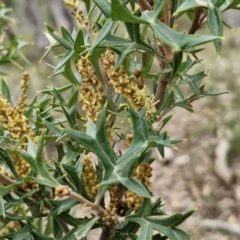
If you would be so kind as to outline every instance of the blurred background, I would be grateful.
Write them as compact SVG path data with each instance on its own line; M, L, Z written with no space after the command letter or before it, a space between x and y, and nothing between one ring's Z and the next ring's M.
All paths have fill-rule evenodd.
M188 140L178 145L178 150L167 150L166 159L162 160L157 154L154 168L153 191L155 198L162 196L164 204L163 210L168 213L183 212L193 209L197 209L196 213L185 222L183 227L194 239L203 240L235 240L240 239L240 126L239 122L240 114L240 13L234 10L224 13L225 22L233 28L224 27L224 38L221 57L216 56L213 44L204 45L205 49L201 54L202 61L197 68L207 70L208 75L205 79L207 90L229 90L229 94L213 97L206 97L194 103L195 112L191 113L179 108L172 111L173 117L166 128L171 138L183 138ZM30 71L31 79L28 93L31 100L41 90L51 85L60 86L68 82L60 75L49 79L53 71L49 64L55 65L58 60L52 57L59 54L57 50L43 61L39 62L49 43L44 33L45 27L44 22L58 31L62 25L70 32L77 26L69 11L65 7L62 0L23 0L19 1L6 0L1 2L12 9L9 15L15 20L7 23L7 39L14 40L16 36L29 43L21 49L28 61L17 60L18 66L0 66L0 71L5 73L5 77L16 100L19 94L21 75L24 70ZM179 27L186 32L190 26L190 22L186 19L179 19ZM207 25L198 32L208 34Z

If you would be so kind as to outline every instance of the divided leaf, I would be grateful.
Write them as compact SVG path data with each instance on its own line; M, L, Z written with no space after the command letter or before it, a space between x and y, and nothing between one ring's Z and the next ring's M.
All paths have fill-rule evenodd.
M217 8L213 6L210 6L208 9L207 17L208 19L208 26L211 34L213 35L222 37L223 35L223 22L221 16L220 10ZM220 54L222 44L222 40L221 39L217 39L213 41L218 55Z

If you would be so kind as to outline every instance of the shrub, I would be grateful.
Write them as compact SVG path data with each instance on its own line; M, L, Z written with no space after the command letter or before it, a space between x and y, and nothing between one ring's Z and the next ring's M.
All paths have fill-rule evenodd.
M1 144L0 151L0 211L2 239L85 239L90 230L98 228L102 229L100 239L118 240L123 239L160 239L185 240L190 238L185 232L177 227L195 211L168 216L161 210L162 204L161 196L152 197L152 170L151 165L155 159L151 158L152 149L156 148L164 159L164 147L172 147L183 140L171 139L162 128L172 119L168 112L175 107L181 107L193 113L192 102L205 96L219 95L225 92L205 90L205 85L202 81L207 75L204 71L194 72L194 66L201 62L197 54L205 49L198 47L208 42L213 42L217 53L220 54L223 31L223 22L221 13L229 9L239 8L239 1L211 0L207 1L119 0L83 0L84 9L78 9L78 1L65 0L65 4L71 8L79 27L71 33L62 27L59 34L52 28L47 26L47 36L52 42L42 59L57 47L62 49L62 53L56 66L52 66L54 71L52 76L64 76L69 83L58 88L50 87L41 91L42 97L37 97L28 104L26 94L30 76L27 72L23 73L21 84L21 95L17 105L12 101L12 97L6 81L2 80L2 95L0 99ZM178 18L188 18L189 28L188 33L181 33L177 24ZM196 31L207 23L210 35L195 35ZM11 48L6 48L1 56L2 64L5 56L9 56ZM47 152L51 150L57 153L56 157L49 159ZM114 148L118 140L122 142L123 150ZM153 66L156 62L159 66L155 72ZM6 12L6 8L1 7L1 13ZM148 94L147 88L152 89L152 93ZM83 209L90 212L84 214ZM147 78L150 83L146 84Z

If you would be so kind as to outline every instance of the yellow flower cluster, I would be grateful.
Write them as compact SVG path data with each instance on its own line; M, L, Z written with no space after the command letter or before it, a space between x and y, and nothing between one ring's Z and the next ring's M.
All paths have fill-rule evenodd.
M118 219L116 215L117 211L117 209L114 204L110 203L107 209L106 208L106 213L102 216L102 220L104 221L106 225L110 227L111 226L113 226L117 224L118 223Z
M23 75L22 86L22 92L19 103L20 105L16 107L12 107L10 103L4 98L0 97L0 121L4 129L9 132L13 141L18 141L22 139L21 144L17 147L21 150L26 150L28 142L29 137L33 142L37 143L38 138L33 132L31 128L28 123L28 119L23 115L23 111L25 110L26 106L26 94L27 82L29 78L29 74L25 72ZM31 170L30 165L21 157L17 153L13 153L12 156L13 163L15 167L17 174L22 178L26 176ZM30 181L22 185L23 190L28 191L36 188L39 186L35 182Z
M147 118L149 118L157 111L152 103L153 97L147 97L146 92L146 87L144 84L140 71L135 70L132 77L129 77L126 71L121 64L115 72L114 68L115 62L114 53L108 49L102 56L104 68L107 74L110 83L113 87L116 93L124 95L129 101L135 110L139 111L142 107L146 106L147 110Z
M80 91L81 91L80 98L80 102L82 102L83 106L83 110L86 111L86 115L87 119L93 121L93 122L97 122L98 117L102 108L101 101L104 95L102 86L101 85L97 78L96 74L95 74L90 62L88 58L84 57L81 57L77 63L77 67L82 77L82 83Z
M133 134L128 133L126 136L126 145L129 147L131 144L133 140Z
M97 177L96 170L93 165L90 159L91 159L90 155L88 154L89 155L85 155L82 160L83 167L82 176L86 192L94 200L98 192L99 186L98 187L99 182Z
M81 10L79 10L79 0L64 0L64 3L66 7L72 10L71 14L74 16L77 22L81 26L82 26L84 22L86 25L87 21L85 16L84 18L83 11Z
M81 25L85 22L86 19L85 18L83 15L83 14L82 10L79 10L79 0L63 0L64 3L66 7L72 10L71 14L75 17L76 21Z
M9 131L14 141L15 140L20 140L20 139L29 137L33 140L36 138L33 132L28 124L28 120L22 113L22 111L17 108L12 107L10 103L5 99L1 97L0 98L0 121L2 125L5 130ZM23 141L22 145L27 146L27 139L24 140L26 141Z
M56 196L57 196L61 197L66 196L70 194L70 190L68 186L60 185L55 188L55 193L54 191L55 195Z
M128 191L125 191L125 201L127 205L128 208L131 209L135 209L133 210L137 211L141 208L143 201L143 197L140 196L130 190L126 190Z
M150 178L152 177L152 169L149 163L140 163L142 164L138 165L134 172L134 177L138 180L142 182L150 189L152 185ZM136 211L140 209L142 205L143 201L143 197L139 196L135 193L130 190L126 190L128 191L125 191L125 200L128 207L129 208L133 209Z
M65 0L63 1L65 5L65 6L71 8L76 9L78 7L79 1L80 0Z
M19 98L18 105L16 108L19 112L24 112L26 110L27 104L27 97L26 92L28 88L28 82L30 78L30 76L28 72L24 72L22 76L21 85L21 94Z
M138 165L134 172L134 177L138 180L144 182L144 183L149 189L153 186L152 185L150 178L152 177L152 168L149 163L142 163Z

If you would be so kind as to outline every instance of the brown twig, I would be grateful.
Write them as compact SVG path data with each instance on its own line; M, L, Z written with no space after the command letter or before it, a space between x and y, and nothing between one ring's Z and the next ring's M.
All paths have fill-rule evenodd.
M14 183L17 181L13 180L5 175L1 173L0 174L0 182L5 185L9 185Z
M142 13L144 11L147 10L152 10L152 7L147 0L138 0L138 4Z
M169 0L167 0L165 5L164 8L164 23L169 26L170 24L170 11Z
M92 209L97 211L99 215L104 215L106 212L104 208L98 204L91 202L85 198L83 197L79 194L73 191L72 190L72 189L67 186L63 185L60 185L55 188L55 195L60 197L67 196L68 196L82 203L82 204L92 208Z
M154 102L156 102L156 109L159 109L163 101L166 91L167 87L171 74L172 73L167 73L163 75L160 75L158 83L158 85L154 99ZM165 56L165 58L169 64L172 64L173 56L173 52L171 47L165 44L161 44L158 48L158 50L160 54ZM164 8L164 23L169 26L170 24L170 9L169 0L168 0ZM165 69L165 64L162 58L159 58L159 64L161 71Z
M154 99L155 105L157 110L161 106L166 90L166 89L170 75L168 74L164 74L166 75L160 75L158 83L158 85ZM160 43L159 47L158 48L160 55L165 57L159 57L159 64L161 71L165 69L165 64L163 59L165 59L168 61L172 59L172 49L168 46L164 44ZM150 10L153 8L152 7L147 0L138 0L138 3L140 7L141 12L145 11L146 10ZM169 0L167 0L164 10L164 20L165 24L169 25L170 21L169 2Z
M77 200L83 204L90 207L94 210L95 210L101 215L105 214L106 210L105 212L105 209L100 206L101 205L95 204L89 201L77 193L74 192L70 190L69 197L70 197Z
M196 8L198 9L195 9L195 15L191 26L188 32L188 34L194 34L200 27L201 29L202 24L201 15L203 11L204 10L200 8Z
M170 64L172 61L173 55L172 48L169 46L163 43L162 46L163 46L164 54L166 59ZM170 9L169 0L167 0L164 8L164 22L168 27L170 24Z
M159 109L163 101L166 91L167 87L170 77L171 73L167 73L165 74L160 76L158 85L154 100L154 102L157 102L155 106L156 106L156 109Z
M157 102L156 105L155 105L158 110L161 105L164 97L165 93L168 82L169 76L170 78L169 74L159 75L158 85L154 99L154 102ZM165 64L162 58L160 56L159 58L159 65L161 70L164 70L165 68ZM165 54L164 51L163 46L159 46L158 49L161 55L164 54Z

